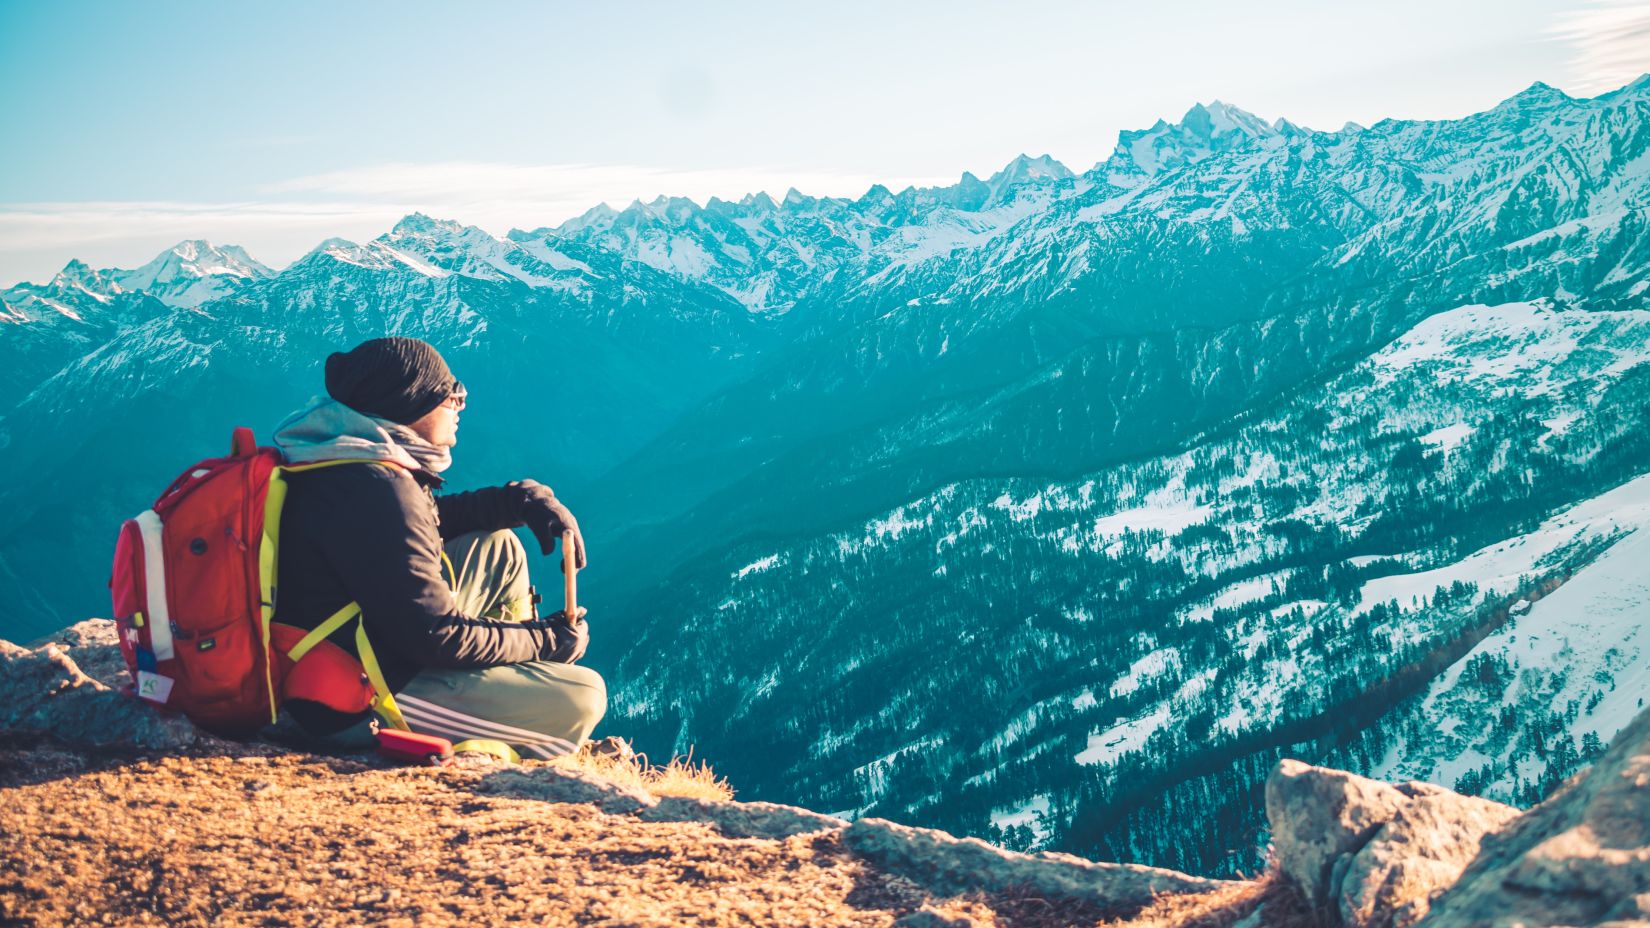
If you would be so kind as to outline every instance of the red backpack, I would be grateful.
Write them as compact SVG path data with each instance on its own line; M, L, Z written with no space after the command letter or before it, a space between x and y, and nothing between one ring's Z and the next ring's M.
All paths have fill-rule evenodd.
M111 589L122 654L133 677L134 695L182 713L207 730L226 735L247 735L273 721L284 698L307 698L353 714L374 705L395 723L400 720L358 620L359 607L352 602L312 632L274 622L280 512L286 496L285 472L355 462L333 461L286 467L278 450L257 447L251 429L236 428L229 456L201 461L176 478L149 510L122 524L116 547ZM354 620L361 661L324 638Z

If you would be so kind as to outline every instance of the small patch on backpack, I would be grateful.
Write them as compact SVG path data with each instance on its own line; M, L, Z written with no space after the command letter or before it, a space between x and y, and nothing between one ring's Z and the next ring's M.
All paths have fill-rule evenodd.
M172 678L152 673L140 671L137 675L137 695L151 701L164 704L168 699L174 683Z
M206 638L198 642L197 649L199 652L203 652L211 650L215 647L215 638Z
M151 672L157 670L157 661L155 653L151 649L139 646L135 650L136 665L140 671L147 671Z

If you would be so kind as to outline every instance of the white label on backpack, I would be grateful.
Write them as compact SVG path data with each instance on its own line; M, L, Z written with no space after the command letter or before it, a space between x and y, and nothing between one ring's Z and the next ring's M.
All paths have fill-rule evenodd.
M144 699L163 704L167 701L175 681L169 677L140 670L137 675L137 695Z

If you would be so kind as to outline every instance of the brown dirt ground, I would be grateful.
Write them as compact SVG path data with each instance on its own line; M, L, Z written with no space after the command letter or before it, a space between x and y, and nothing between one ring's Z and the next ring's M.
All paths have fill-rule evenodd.
M907 926L1230 925L1272 894L1266 879L1205 896L1165 898L1142 911L1106 912L1015 892L938 898L849 854L830 831L778 840L728 837L709 824L648 822L579 805L478 794L475 771L387 767L357 760L272 751L248 756L91 757L44 742L0 744L0 925L480 925L523 921L543 925L666 926Z

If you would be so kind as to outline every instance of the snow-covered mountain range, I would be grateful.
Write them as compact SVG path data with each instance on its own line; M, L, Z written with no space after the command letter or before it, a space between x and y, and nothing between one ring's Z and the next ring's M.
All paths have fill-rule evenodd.
M768 798L1203 872L1253 870L1261 844L1260 781L1280 750L1528 803L1577 766L1631 714L1645 674L1643 572L1635 573L1650 462L1650 76L1599 98L1575 99L1541 83L1473 117L1315 131L1215 102L1120 139L1115 153L1086 172L1023 156L984 180L845 198L656 199L505 237L416 213L365 245L333 239L276 273L237 249L187 241L136 271L71 265L49 282L0 291L0 507L0 634L18 640L99 612L112 529L188 462L215 451L235 424L269 425L317 391L324 354L381 333L428 337L445 351L472 394L453 476L459 487L532 476L554 484L591 535L592 662L612 681L611 726L657 754L694 745L751 798ZM1189 847L1173 824L1191 814L1211 821L1211 840Z

